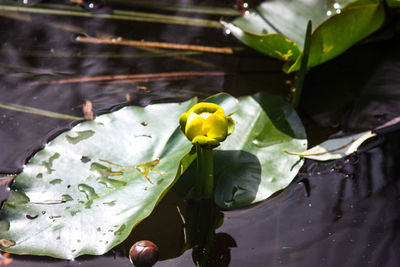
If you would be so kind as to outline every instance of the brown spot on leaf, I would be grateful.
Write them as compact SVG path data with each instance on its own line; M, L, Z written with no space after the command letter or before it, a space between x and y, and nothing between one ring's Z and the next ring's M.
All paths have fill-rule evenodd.
M15 245L16 244L15 241L6 239L0 239L0 245L5 248L7 248Z

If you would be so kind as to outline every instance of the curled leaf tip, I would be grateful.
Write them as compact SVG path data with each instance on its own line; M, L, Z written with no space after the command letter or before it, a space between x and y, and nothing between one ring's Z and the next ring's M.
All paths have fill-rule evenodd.
M179 121L181 131L193 144L198 143L203 147L210 148L216 148L220 143L226 139L226 137L232 133L234 128L234 122L229 116L225 116L225 112L218 104L203 102L195 105L185 113L180 116Z

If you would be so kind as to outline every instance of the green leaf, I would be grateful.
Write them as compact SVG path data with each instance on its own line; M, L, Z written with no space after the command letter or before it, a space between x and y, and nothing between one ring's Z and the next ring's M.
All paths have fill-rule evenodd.
M386 0L387 5L391 8L400 8L400 0Z
M333 16L328 20L323 23L313 32L311 41L310 54L308 62L308 67L311 68L334 58L344 52L357 42L363 39L378 29L383 25L385 18L384 6L380 2L376 4L356 5L350 5L350 7L344 9L339 15ZM300 66L300 60L297 60L293 65L287 68L288 65L285 66L285 71L290 72L299 70Z
M266 199L277 191L286 187L292 180L298 172L303 163L298 156L288 155L281 150L291 148L295 151L301 151L307 147L306 135L302 124L294 109L289 104L279 97L263 93L252 96L239 98L239 110L231 116L235 123L235 130L221 145L216 153L216 176L215 201L221 208L228 209L236 208Z
M143 107L127 107L112 113L100 116L94 120L81 123L69 131L63 133L53 140L31 158L24 168L23 172L17 176L12 186L11 196L2 208L0 218L0 246L2 250L17 254L45 255L65 259L71 259L83 254L102 254L121 242L128 236L132 229L136 225L151 213L155 206L196 157L188 153L192 146L180 133L177 127L179 115L189 109L197 100L193 99L179 104L160 104Z
M235 123L235 131L214 151L215 181L215 192L214 196L216 203L220 208L227 209L237 208L266 199L277 191L286 187L295 176L303 163L299 156L286 154L282 150L304 151L307 146L305 131L301 122L294 109L280 97L270 95L265 93L261 93L254 96L243 97L239 98L239 109L231 116ZM190 196L193 191L193 184L196 177L196 163L192 165L176 184L175 190L182 195ZM225 103L216 103L224 107Z
M239 108L239 102L237 99L230 95L225 93L219 93L205 99L204 102L207 102L216 104L220 106L224 109L225 115L230 115L237 111Z
M308 20L311 20L315 28L311 40L310 57L308 63L309 68L318 65L339 55L353 45L381 27L385 18L385 12L382 2L377 0L340 1L340 3L315 0L300 0L296 1L286 0L273 0L264 2L254 10L230 23L223 22L224 26L231 31L233 35L247 45L267 55L277 58L286 62L284 68L285 72L299 71L301 49L304 45L304 39Z
M231 33L244 43L250 47L260 52L272 57L276 58L280 60L292 62L296 60L300 54L301 50L295 42L288 39L282 35L274 33L272 34L255 34L241 29L233 24L221 22L225 27L231 31Z
M360 133L344 137L332 139L326 141L303 152L299 153L294 153L290 151L284 151L287 153L297 155L302 157L320 161L324 161L337 159L342 158L351 154L356 151L361 144L368 139L377 135L369 131Z
M191 164L197 156L191 150L192 144L182 135L177 127L180 115L196 103L196 99L179 104L161 104L144 107L127 107L115 112L97 117L94 121L84 122L58 136L30 159L23 172L15 178L9 200L3 206L0 217L0 249L17 254L45 255L59 258L70 259L85 254L101 255L124 240L135 226L152 212L155 206L183 173L186 174L178 181L193 186L196 174L191 175L197 164ZM293 178L302 164L299 156L283 153L282 149L293 151L303 151L306 146L305 133L300 120L291 106L278 97L263 94L237 99L225 94L219 94L206 100L221 105L232 118L235 122L235 130L215 153L216 169L215 201L222 208L236 208L265 199L275 192L285 187Z

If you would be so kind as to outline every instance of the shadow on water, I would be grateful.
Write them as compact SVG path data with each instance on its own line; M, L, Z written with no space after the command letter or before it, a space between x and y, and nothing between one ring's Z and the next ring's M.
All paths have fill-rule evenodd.
M214 93L226 91L236 96L247 95L264 90L283 96L287 95L292 77L279 71L282 64L245 49L238 54L229 55L187 51L153 51L122 45L81 43L76 40L77 36L107 39L140 40L222 47L241 47L235 39L224 34L222 29L180 25L112 20L21 12L0 14L0 23L3 30L0 36L0 104L16 104L82 118L82 106L88 99L92 102L95 116L125 105L146 105L152 103L186 100L194 96L204 98ZM223 212L223 223L216 226L210 266L399 266L400 262L398 254L400 225L400 172L397 165L400 159L399 129L387 132L363 145L358 153L347 158L324 163L308 160L292 183L284 190L262 203L238 210ZM399 36L386 41L357 46L334 60L310 71L306 80L301 107L301 114L307 129L307 133L313 144L323 141L330 133L342 130L346 132L371 129L399 115ZM71 262L44 257L12 255L12 266L132 266L127 257L127 251L133 242L143 239L151 240L160 247L161 259L155 266L193 266L192 249L188 246L187 213L191 204L184 201L172 189L153 213L136 227L129 238L116 248L102 256L82 256ZM2 108L0 118L0 173L18 173L29 157L55 135L77 124L67 119L44 116ZM239 200L245 202L252 200L260 182L258 172L262 169L253 155L243 151L215 151L216 164L224 167L231 175L217 181L231 184L233 194L247 193ZM277 114L273 105L265 105L265 109L275 125L290 136L296 129L280 123L279 117L291 114ZM90 6L90 2L82 1L85 9L100 8L94 14L107 14L112 6L108 5ZM7 185L11 178L0 178L0 201L8 197ZM245 191L235 180L239 175L246 178ZM230 8L237 1L222 1L219 6ZM230 168L236 160L245 164L247 168ZM221 16L211 15L195 16L218 21ZM215 200L225 204L233 196L226 196ZM165 74L144 78L137 74ZM172 77L170 73L188 73L192 74ZM135 11L149 11L148 7L137 7ZM121 1L117 8L130 9ZM27 1L33 6L39 1ZM251 175L244 175L248 170L252 170ZM175 12L163 11L167 15Z
M225 212L225 220L218 232L230 233L239 247L232 249L232 262L230 266L242 266L246 264L254 266L397 266L399 262L397 251L400 241L398 235L400 228L399 222L400 172L395 163L400 159L399 146L400 134L396 132L385 136L385 141L380 145L352 157L327 163L307 162L299 175L288 188L276 198L242 211ZM306 178L308 190L302 182Z

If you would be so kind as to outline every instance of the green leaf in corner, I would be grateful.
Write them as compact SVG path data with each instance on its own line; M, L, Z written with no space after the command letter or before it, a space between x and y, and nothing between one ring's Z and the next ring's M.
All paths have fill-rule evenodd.
M247 45L260 52L285 62L283 69L287 72L298 71L300 67L301 49L304 45L304 38L306 31L307 21L311 20L314 27L311 40L310 57L308 63L309 68L319 65L339 55L355 44L381 27L385 18L385 11L382 1L376 0L358 0L354 1L346 0L332 3L316 0L300 0L296 1L286 0L272 0L263 2L255 9L243 16L236 18L232 23L222 22L226 29L229 29L234 36Z
M373 4L352 4L342 10L340 14L331 17L316 28L312 35L309 60L308 61L308 67L310 68L330 60L344 52L356 43L363 39L378 29L383 25L385 18L385 13L383 4L380 2ZM291 72L299 70L300 66L300 61L299 59L291 66L287 65L283 68L287 72Z

